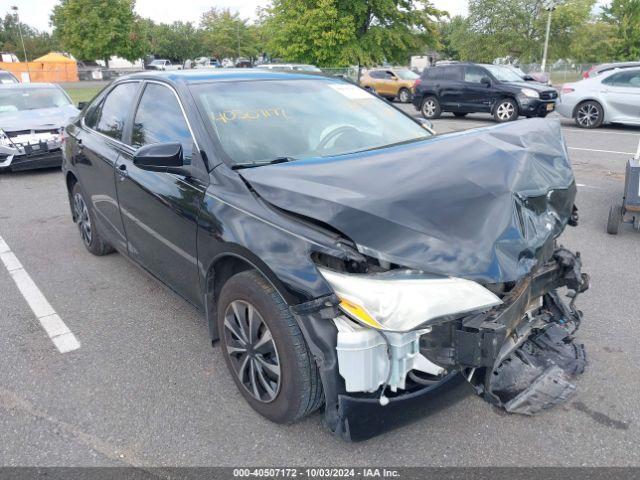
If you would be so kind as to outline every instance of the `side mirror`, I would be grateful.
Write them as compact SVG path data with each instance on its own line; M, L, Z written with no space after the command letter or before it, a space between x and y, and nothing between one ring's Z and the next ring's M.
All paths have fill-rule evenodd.
M175 173L187 176L189 175L189 169L184 165L183 150L181 143L156 143L141 147L134 153L133 160L134 165L144 170L162 172Z
M78 110L83 110L87 104L87 102L85 101L79 101L77 105Z
M491 85L491 81L489 77L484 76L484 77L481 78L480 83L488 87L492 86Z

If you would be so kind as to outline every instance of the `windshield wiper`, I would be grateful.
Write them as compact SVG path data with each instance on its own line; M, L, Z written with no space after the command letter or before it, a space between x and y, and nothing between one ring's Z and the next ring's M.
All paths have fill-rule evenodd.
M281 163L285 163L297 160L296 158L290 157L278 157L274 159L262 161L242 163L233 164L231 168L234 170L259 167L267 165L271 165Z

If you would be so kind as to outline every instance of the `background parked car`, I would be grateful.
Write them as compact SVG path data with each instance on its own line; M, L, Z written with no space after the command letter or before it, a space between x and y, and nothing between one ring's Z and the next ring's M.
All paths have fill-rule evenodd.
M7 71L3 70L0 70L0 84L10 84L19 83L18 79L11 73Z
M521 115L529 117L544 117L555 108L555 102L558 96L557 91L539 83L524 81L518 74L503 66L466 63L451 63L425 69L421 78L417 81L413 101L414 106L428 119L437 118L444 111L453 112L455 116L464 117L467 113L478 112L491 113L496 121L503 122L515 120Z
M174 70L181 70L182 66L178 64L172 64L171 60L163 59L157 59L150 62L146 67L149 70L159 70L163 71Z
M210 57L197 57L194 62L194 68L200 69L207 68L221 68L222 66L218 59Z
M640 125L640 67L609 70L596 76L573 83L568 83L562 86L560 101L557 106L559 113L568 118L573 118L578 126L582 128L598 128L604 123L619 123L631 125Z
M83 81L94 80L111 80L117 77L119 75L114 70L106 68L93 61L77 61L79 80Z
M594 77L603 73L611 70L618 69L640 67L640 62L634 61L624 62L608 63L592 66L590 69L583 73L583 78L589 78Z
M544 72L535 72L525 73L520 67L513 65L504 65L504 67L510 69L521 77L524 81L531 82L535 82L551 86L550 77L548 73Z
M11 170L11 171L61 166L62 160L61 146L62 142L61 132L63 127L80 112L72 105L71 100L62 88L57 85L44 83L0 84L0 170Z
M397 98L401 103L408 103L411 99L415 81L419 79L419 75L407 69L373 69L363 73L359 84L364 88L374 92L390 100Z

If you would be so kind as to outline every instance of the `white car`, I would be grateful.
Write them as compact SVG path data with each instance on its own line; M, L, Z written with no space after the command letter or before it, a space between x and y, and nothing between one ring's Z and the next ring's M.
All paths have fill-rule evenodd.
M170 70L182 70L182 65L176 65L172 64L170 60L164 59L157 59L148 64L147 68L153 70L169 71Z
M618 123L630 125L640 125L640 67L611 70L578 82L564 84L561 93L556 109L560 114L568 118L573 118L578 127L585 128L597 128L606 123Z

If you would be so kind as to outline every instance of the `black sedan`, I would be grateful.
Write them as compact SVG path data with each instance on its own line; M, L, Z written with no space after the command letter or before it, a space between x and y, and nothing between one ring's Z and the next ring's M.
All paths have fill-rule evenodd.
M568 379L584 369L584 355L572 336L580 321L581 313L558 298L556 288L567 287L576 294L588 288L578 257L554 243L568 223L576 224L574 180L558 124L536 120L525 126L511 124L461 135L434 137L422 124L374 95L338 79L264 71L228 70L143 73L121 78L100 93L67 129L63 169L73 216L87 250L99 256L117 249L204 313L212 339L219 342L238 390L256 411L275 422L291 423L323 406L327 427L346 438L363 438L390 424L395 413L433 394L461 372L487 400L512 412L532 414L564 399L575 388Z

